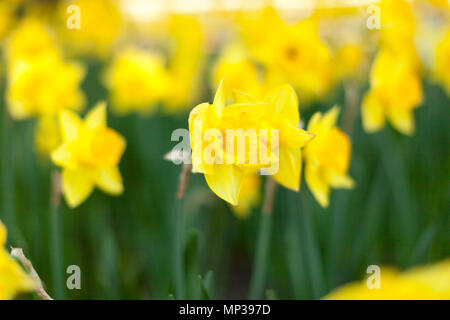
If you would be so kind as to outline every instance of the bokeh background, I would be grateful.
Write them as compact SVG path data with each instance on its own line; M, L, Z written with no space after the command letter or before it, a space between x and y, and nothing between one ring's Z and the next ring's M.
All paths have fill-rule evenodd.
M24 249L51 295L73 299L168 299L174 293L172 244L175 219L175 197L181 168L162 158L177 143L170 140L173 129L187 128L188 112L199 103L212 100L217 84L215 71L229 43L243 42L245 58L253 62L260 75L264 67L246 46L250 43L264 43L254 35L263 34L270 20L257 20L270 3L287 25L313 17L319 20L320 36L332 55L331 67L343 67L344 61L339 59L339 48L348 43L356 43L360 54L348 58L350 77L336 77L326 89L312 98L298 89L301 119L306 124L315 111L326 111L336 104L341 106L340 127L350 136L352 144L350 175L357 183L352 190L332 190L329 209L321 208L303 181L299 194L277 186L269 251L265 297L280 299L319 299L342 284L364 278L368 265L391 265L401 269L438 261L450 256L449 109L450 100L444 84L431 75L436 44L448 28L449 10L447 1L412 1L418 24L414 37L423 67L421 74L424 100L414 112L417 128L412 136L401 134L389 125L379 132L369 134L364 131L359 110L363 94L369 90L369 71L378 47L378 30L370 30L367 25L369 1L131 1L82 0L76 1L4 1L0 2L1 67L0 96L1 121L0 218L8 228L8 244ZM55 239L50 204L52 162L36 141L38 120L34 117L18 121L9 115L6 97L10 81L8 52L14 32L28 19L35 19L42 23L66 59L83 63L86 72L80 85L85 97L83 115L98 101L107 100L109 105L117 104L108 85L108 72L121 50L131 46L157 55L167 75L151 81L158 83L168 81L165 93L157 96L138 111L109 108L109 126L121 133L127 140L127 148L120 164L125 190L122 196L112 197L97 191L77 209L69 209L63 200L59 211L60 238ZM188 298L247 298L260 218L261 201L257 202L244 218L210 191L202 175L192 175L184 203L184 252ZM82 273L82 290L56 290L57 274L51 268L56 240L63 252L60 276L65 278L65 267L78 264ZM70 3L81 7L81 30L70 30L66 24ZM450 78L450 69L441 69L444 78ZM253 187L262 195L263 184Z

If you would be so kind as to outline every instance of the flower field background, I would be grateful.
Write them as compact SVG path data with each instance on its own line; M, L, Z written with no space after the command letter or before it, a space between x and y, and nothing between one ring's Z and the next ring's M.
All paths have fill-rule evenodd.
M185 6L166 8L163 1L24 1L0 1L0 41L1 47L0 114L0 218L9 233L4 248L20 247L31 261L49 295L58 299L163 299L180 298L175 269L182 259L183 296L189 299L247 299L251 282L254 286L256 264L264 265L262 288L250 297L273 299L320 299L345 283L364 280L369 265L390 266L403 271L418 266L443 262L450 257L450 161L449 137L450 101L450 10L447 1L391 1L350 3L317 1L315 10L295 4L283 12L300 12L294 20L262 2L252 7L223 8L214 2L193 2L196 12L186 12ZM211 103L222 79L224 92L233 96L233 89L248 93L260 100L275 87L289 83L298 97L301 127L319 137L321 132L308 125L317 112L327 116L334 105L339 106L336 125L351 142L345 174L353 181L344 188L331 188L329 193L320 193L312 181L305 178L312 152L306 144L301 174L299 192L278 184L275 188L272 212L268 223L261 212L267 196L264 190L271 178L267 175L242 185L240 209L236 209L206 183L203 174L191 174L183 202L176 199L182 167L163 158L178 143L170 139L174 129L188 128L191 109L203 102ZM71 137L60 135L71 124L60 119L65 111L90 132L89 116L102 110L101 101L106 101L107 124L97 119L103 131L76 137L103 146L88 156L83 148L77 157L97 170L118 166L120 173L103 184L95 175L76 185L83 173L77 172L71 181L64 172L72 170L66 158L54 152ZM72 264L81 267L81 290L66 289L66 268ZM257 255L264 227L270 228L266 256ZM327 145L331 158L343 152L336 140ZM380 28L369 28L376 16L368 7L380 9ZM445 277L434 282L449 280L449 263L443 266ZM39 298L33 293L21 293L17 298ZM0 267L0 298L3 273ZM77 9L81 18L77 29ZM449 288L442 297L449 298Z

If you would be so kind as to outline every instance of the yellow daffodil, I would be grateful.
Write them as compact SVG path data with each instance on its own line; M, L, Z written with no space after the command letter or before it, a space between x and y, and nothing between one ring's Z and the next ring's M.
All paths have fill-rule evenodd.
M33 116L41 116L54 115L60 110L66 108L74 110L79 110L83 108L85 99L83 94L79 87L85 73L84 67L76 63L67 63L59 59L47 58L15 61L10 66L8 82L7 97L8 108L13 118L18 119L22 119Z
M68 110L60 111L60 125L63 142L61 146L52 153L52 159L54 163L62 168L62 188L63 194L69 206L73 208L81 204L92 192L95 186L112 195L120 195L123 191L123 187L121 175L119 171L118 164L125 149L125 140L115 131L107 127L106 118L106 104L101 102L90 111L83 122L78 115Z
M62 1L59 6L60 30L62 40L64 40L66 45L76 53L87 55L92 55L101 57L105 57L108 53L111 47L119 36L122 25L122 17L116 1L110 0L70 0L68 1ZM80 11L72 11L68 14L67 9L72 5ZM76 28L77 19L80 21L79 28ZM73 25L70 29L67 25L73 22Z
M189 127L191 138L193 172L203 173L209 186L219 197L232 204L237 205L245 174L269 167L276 163L277 172L272 172L274 179L285 187L298 190L301 166L301 148L312 139L313 135L297 127L299 118L297 98L293 89L288 85L278 87L268 94L266 99L262 102L252 102L233 104L225 107L225 99L221 84L217 91L213 104L203 103L194 108L191 112L189 118ZM239 154L239 150L230 154L227 146L231 144L235 151L235 137L228 134L231 129L235 132L241 130L243 134L253 130L256 134L248 137L249 147L242 150L243 154ZM253 156L261 152L265 154L270 153L269 162L265 164L259 157L258 161L252 162ZM278 133L278 141L274 141L273 129ZM209 137L204 136L205 132L213 132ZM205 159L206 155L210 157L213 161ZM266 134L261 134L261 129L265 130ZM210 141L206 146L202 141ZM244 142L248 138L243 136ZM279 153L273 152L275 148Z
M252 209L259 204L261 198L261 194L260 190L261 186L261 179L259 175L255 174L246 174L243 179L241 191L239 195L239 201L238 205L231 207L233 212L238 218L243 219L247 218L250 214Z
M390 268L380 268L380 289L375 288L369 289L366 280L359 283L351 283L337 289L326 296L325 299L336 300L347 300L351 299L364 300L429 300L450 300L450 260L448 259L434 265L417 267L405 272L399 272Z
M364 97L362 103L362 116L364 128L368 132L378 131L384 126L386 119L399 131L405 134L410 135L414 133L415 125L413 110L419 106L422 101L422 86L420 78L416 71L411 65L409 60L395 54L388 50L382 50L377 56L374 62L371 70L370 79L371 89Z
M187 109L190 104L198 95L200 87L202 64L204 34L198 18L192 15L182 14L173 14L170 19L169 26L169 36L173 45L169 47L170 55L168 63L169 81L171 84L171 93L166 98L164 106L168 112L172 113L181 110Z
M363 54L362 49L360 44L354 43L346 43L338 49L335 58L335 63L334 63L338 77L343 80L347 80L356 78L362 75L361 69L363 62Z
M258 42L253 40L255 33L251 31L248 36L244 33L244 38L257 59L266 67L267 78L273 80L269 85L273 86L288 82L292 84L295 89L302 93L302 99L309 100L320 97L328 92L334 82L334 74L332 70L332 57L330 51L319 36L318 20L314 18L303 20L293 25L288 24L276 15L274 9L267 7L266 13L256 20L244 25L244 30L249 24L262 29L263 25L270 26L267 30L263 29L266 33L258 38Z
M119 53L106 75L105 81L107 86L111 91L111 100L116 111L120 113L126 113L134 111L145 113L152 111L156 105L164 96L167 90L168 78L163 62L162 58L157 54L135 48L127 48Z
M401 55L404 62L409 61L412 67L419 71L421 67L421 62L415 47L414 39L416 28L416 21L411 2L406 0L383 0L379 3L381 23L380 30L380 45L383 50L390 50L396 55Z
M406 37L410 38L414 35L416 24L415 18L411 2L407 0L383 0L378 3L380 10L381 27L380 30L385 40L392 39L397 39L400 37Z
M305 147L305 181L316 199L322 207L328 207L330 188L352 188L354 184L353 180L347 174L349 166L351 154L351 145L350 140L346 134L336 127L339 111L339 107L334 107L323 115L319 112L315 113L309 122L307 130L316 135L316 138Z
M450 34L450 30L445 33L445 34L441 41L440 41L436 47L435 55L435 59L433 69L433 75L436 80L446 89L448 95L450 95Z
M243 46L237 43L231 43L223 50L217 62L213 71L213 82L216 88L218 86L222 79L226 78L224 91L228 93L237 90L253 95L251 96L260 97L262 94L262 86L260 77L257 66L251 61Z
M10 256L4 247L6 240L7 233L6 228L0 220L0 300L8 300L13 299L15 295L21 292L28 292L34 290L36 286L35 282L23 270L19 263Z
M17 60L23 60L27 61L47 59L56 59L61 55L55 44L53 37L49 28L39 20L36 18L28 17L30 18L25 18L13 32L8 43L8 58L11 64L12 63Z

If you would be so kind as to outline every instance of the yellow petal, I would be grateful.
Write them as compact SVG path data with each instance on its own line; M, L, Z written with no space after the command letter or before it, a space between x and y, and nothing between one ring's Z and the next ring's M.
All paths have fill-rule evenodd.
M234 100L237 103L256 103L257 101L254 97L246 93L236 89L233 89L232 92Z
M278 172L272 176L279 184L291 190L298 191L300 186L301 162L301 150L297 148L280 147L279 154L279 165Z
M349 176L345 174L330 173L330 184L332 187L350 189L354 187L354 180Z
M322 113L320 112L315 112L311 118L310 119L308 123L307 130L311 132L313 131L316 126L317 126L320 121L320 120L322 117Z
M280 133L280 144L285 145L292 148L300 148L304 146L313 139L315 135L296 126L292 124L287 124L281 128Z
M362 103L362 116L363 126L366 132L370 133L375 132L379 130L383 127L385 123L385 119L383 107L378 99L375 94L370 92L364 96Z
M6 242L7 236L7 231L5 226L0 220L0 247L3 247Z
M340 109L339 107L335 105L328 111L324 114L322 119L321 121L324 128L329 129L335 127L337 122L340 111Z
M106 102L102 101L98 103L93 107L93 108L87 115L85 119L85 123L87 128L90 129L98 128L99 127L103 127L107 125L107 117L106 106Z
M329 187L327 183L323 177L318 167L312 163L307 163L305 170L305 180L309 188L320 205L325 208L329 206Z
M205 174L205 178L207 183L213 192L219 197L233 205L237 205L244 175L244 171L240 169L233 165L215 165L213 174Z
M92 192L94 188L94 182L90 174L85 170L74 170L64 169L62 176L62 188L63 194L70 208L74 208L81 204L84 200L85 201Z
M222 117L223 110L225 105L225 97L224 93L223 86L224 79L222 79L219 85L215 95L213 103L214 109L215 112L217 117L220 118Z
M396 128L400 132L406 135L413 135L415 131L415 124L414 115L412 110L407 110L399 108L392 108L387 114L388 119L392 126Z
M112 195L118 195L122 193L124 188L123 187L122 178L118 167L105 168L101 168L97 170L95 182L98 187L105 192Z
M71 169L75 169L77 164L77 160L71 150L71 143L65 143L62 145L54 151L52 152L51 157L52 161L57 165L62 167Z
M300 119L298 108L298 101L297 96L293 88L289 85L283 85L276 88L267 95L266 101L268 101L274 109L276 115L286 119L292 124L296 125L299 123Z
M61 133L64 141L73 140L77 138L82 124L82 122L79 116L73 112L68 110L62 110L60 113L60 123Z

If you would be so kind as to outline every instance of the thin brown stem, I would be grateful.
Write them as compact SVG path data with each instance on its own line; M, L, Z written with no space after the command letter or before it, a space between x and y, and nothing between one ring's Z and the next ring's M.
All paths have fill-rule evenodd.
M26 257L23 252L22 248L15 248L11 247L11 256L16 257L22 263L29 273L29 274L36 284L36 291L35 289L36 294L44 300L53 300L48 294L43 287L41 280L39 276L35 270L30 260L26 258Z
M183 164L181 174L180 172L177 194L177 199L181 200L183 199L188 186L191 173L192 169L192 165L190 164Z

